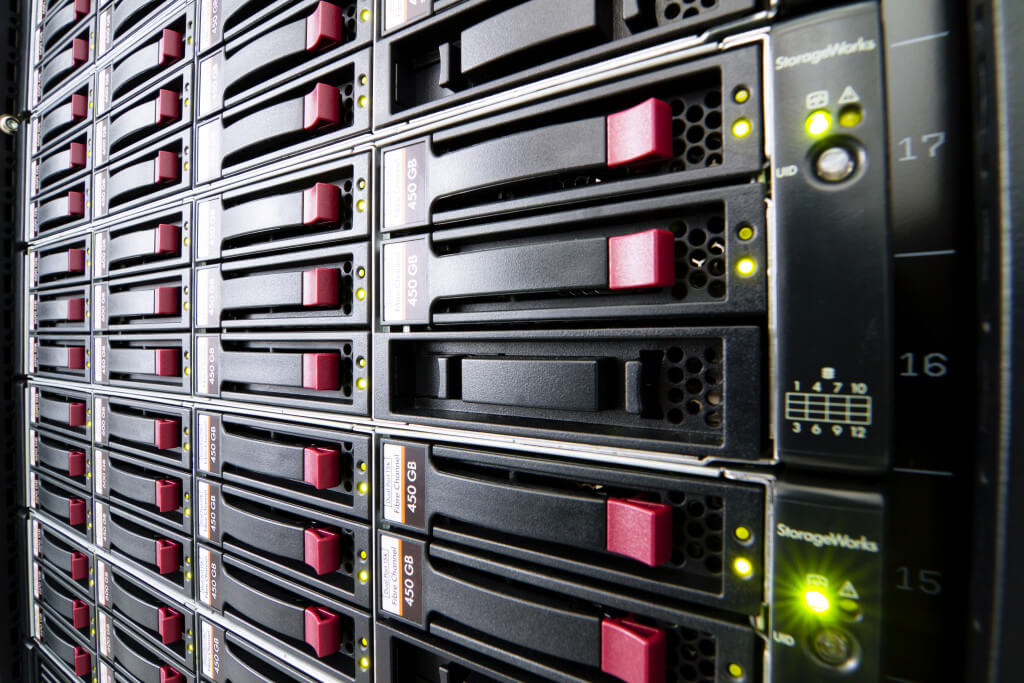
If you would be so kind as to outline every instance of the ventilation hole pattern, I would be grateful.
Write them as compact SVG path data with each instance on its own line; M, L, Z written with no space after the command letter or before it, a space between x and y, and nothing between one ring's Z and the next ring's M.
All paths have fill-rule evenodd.
M659 24L674 22L678 20L688 20L698 18L701 14L718 7L718 0L657 0L656 7L656 13Z
M341 446L342 455L341 460L341 480L340 484L347 493L352 493L354 486L354 475L353 466L354 446L349 442L343 442Z
M352 349L351 344L346 343L340 348L341 356L340 360L341 384L341 390L345 397L351 397L352 393L353 377L353 367L354 361L352 357Z
M675 259L676 283L671 290L674 298L678 300L690 299L719 300L725 298L727 291L726 265L727 253L727 243L724 220L719 213L684 221L673 222L669 227L675 236Z
M699 430L721 432L723 421L723 404L724 392L721 344L716 344L704 348L696 347L685 350L679 347L670 347L664 353L661 394L661 400L666 419L671 424Z
M353 125L354 121L354 111L355 107L354 88L353 84L350 82L340 89L341 97L341 127L347 127Z
M347 180L341 185L340 210L340 226L343 231L351 230L353 226L354 206L353 184L351 180Z
M697 91L684 97L677 97L670 100L673 122L673 150L674 158L669 164L667 170L673 172L722 164L722 121L720 88L718 86Z
M357 36L356 13L356 4L353 2L346 5L343 10L343 30L344 42L354 41Z
M692 629L679 627L667 629L666 656L666 681L677 681L681 683L713 683L716 679L716 666L717 644L713 635Z
M662 493L662 502L672 506L673 522L673 542L671 562L675 567L706 576L720 577L724 567L723 557L724 547L722 535L724 502L722 497L676 491Z

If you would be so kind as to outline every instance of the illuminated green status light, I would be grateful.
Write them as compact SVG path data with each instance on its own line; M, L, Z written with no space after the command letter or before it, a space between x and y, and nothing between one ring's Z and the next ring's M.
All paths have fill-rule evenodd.
M735 559L733 566L735 573L741 577L745 578L751 575L753 571L753 565L748 559L741 557Z
M753 259L747 258L743 258L738 261L736 265L737 271L741 276L747 277L753 274L756 270L756 263Z
M826 111L820 110L811 113L806 120L806 128L809 134L816 137L820 136L827 132L831 125L831 117Z
M807 606L811 611L821 614L827 612L830 608L830 603L828 598L822 592L815 590L807 590L804 595L804 599Z
M364 671L370 667L370 661L368 657L363 657L359 660L360 666Z
M746 119L742 118L735 121L732 127L732 131L733 135L739 138L742 138L746 136L751 132L752 128L751 123Z

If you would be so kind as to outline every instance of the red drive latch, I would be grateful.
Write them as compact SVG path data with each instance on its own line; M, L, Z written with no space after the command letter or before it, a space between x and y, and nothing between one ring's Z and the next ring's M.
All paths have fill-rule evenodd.
M154 166L155 170L154 181L156 184L173 182L177 182L180 178L179 169L179 156L174 152L163 150L158 151Z
M180 287L166 286L161 286L154 289L154 315L173 315L178 313L180 302Z
M173 224L158 224L154 237L154 249L153 253L156 255L163 254L180 254L179 227Z
M89 572L89 561L87 556L82 553L77 551L72 551L70 558L70 574L72 579L77 581L86 579Z
M67 321L75 321L80 322L84 320L85 303L85 299L81 297L67 299Z
M341 482L340 466L340 452L335 449L320 447L305 447L303 453L303 461L304 481L318 490L333 488Z
M653 229L642 232L608 238L609 289L625 289L655 287L669 287L675 285L675 251L674 236L670 231L661 229Z
M71 115L73 120L81 120L86 118L88 114L88 101L87 96L75 93L71 95L70 103L71 107Z
M312 14L306 18L306 50L311 51L339 43L343 40L343 16L340 8L330 3L321 1Z
M177 448L180 444L180 423L178 419L156 418L154 421L154 444L159 450Z
M68 249L67 258L68 266L67 273L84 273L85 269L85 249Z
M339 370L339 355L335 353L302 353L303 388L321 391L331 391L339 389L340 385Z
M162 665L160 668L160 683L183 683L184 681L183 675L170 665Z
M155 114L154 123L159 125L168 122L176 121L180 119L180 103L179 94L175 91L164 89L159 89L155 105Z
M90 621L89 606L87 603L79 599L74 599L72 602L72 613L71 618L74 629L81 629L87 627Z
M671 106L666 102L655 98L651 98L629 109L608 116L606 120L607 144L606 143L607 165L613 167L671 159L673 155Z
M161 66L178 60L183 57L183 38L182 34L171 29L163 29L158 44L158 62Z
M672 511L669 505L636 499L608 498L606 504L606 550L632 558L650 566L657 566L671 559L672 549Z
M89 652L82 647L75 645L73 652L73 667L76 676L83 676L89 674L91 670L91 656Z
M86 523L86 503L84 499L78 498L70 498L68 502L68 523L72 526L78 526Z
M86 404L83 402L71 402L68 404L69 414L68 425L72 427L79 426L84 426L86 423Z
M68 191L68 208L67 215L70 217L80 217L84 215L85 197L83 192L75 191Z
M302 199L303 219L303 225L335 222L339 220L340 210L340 188L331 184L317 182L314 186L303 191Z
M183 615L172 608L164 606L158 609L157 629L161 638L161 642L165 644L176 642L181 639L183 633L184 627Z
M666 643L663 631L628 619L604 618L601 625L601 670L628 683L664 683L665 677Z
M84 452L82 451L73 450L68 452L68 477L79 477L85 475L86 463L86 457Z
M154 359L155 374L158 376L179 376L180 372L180 364L179 359L180 353L178 349L170 348L154 350Z
M69 167L73 169L76 168L84 168L86 165L87 154L86 156L86 145L79 142L71 142L69 149Z
M340 271L336 268L316 268L302 272L302 306L307 307L314 307L318 306L336 308L339 303Z
M89 0L74 0L74 12L76 21L87 15L89 13L91 4Z
M88 40L80 38L75 38L72 42L72 59L75 66L85 63L89 57L89 44Z
M172 573L178 570L181 565L181 546L178 542L168 539L159 539L155 541L155 563L161 575Z
M85 365L85 348L82 346L69 346L67 349L67 369L84 369Z
M341 620L339 616L327 608L311 606L304 610L304 638L307 643L312 646L318 658L323 658L338 651L341 641Z
M304 129L311 130L326 127L340 122L340 92L337 87L322 83L317 83L311 92L307 93L303 99L303 108L304 114L303 121Z
M304 560L306 564L313 568L318 575L322 575L336 571L341 566L341 551L340 536L336 531L320 528L306 528L304 532Z
M174 479L161 479L155 481L155 503L160 513L169 512L180 508L181 504L181 481Z

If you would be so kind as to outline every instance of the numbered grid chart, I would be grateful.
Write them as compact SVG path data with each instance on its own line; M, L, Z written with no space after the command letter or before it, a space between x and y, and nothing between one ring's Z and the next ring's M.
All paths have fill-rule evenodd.
M859 396L840 394L828 394L808 392L787 392L785 396L785 416L787 421L810 422L819 422L833 424L870 425L872 421L872 402L870 396Z

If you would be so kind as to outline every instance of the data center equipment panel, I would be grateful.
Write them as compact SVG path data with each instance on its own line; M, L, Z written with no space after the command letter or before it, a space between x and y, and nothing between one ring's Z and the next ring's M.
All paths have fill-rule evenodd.
M457 683L529 681L659 683L969 680L972 565L943 538L971 538L975 423L956 407L974 393L978 300L987 252L975 217L981 202L963 179L982 157L966 101L981 90L971 62L984 2L944 0L21 0L17 106L2 122L14 143L15 360L18 608L17 663L20 681Z

